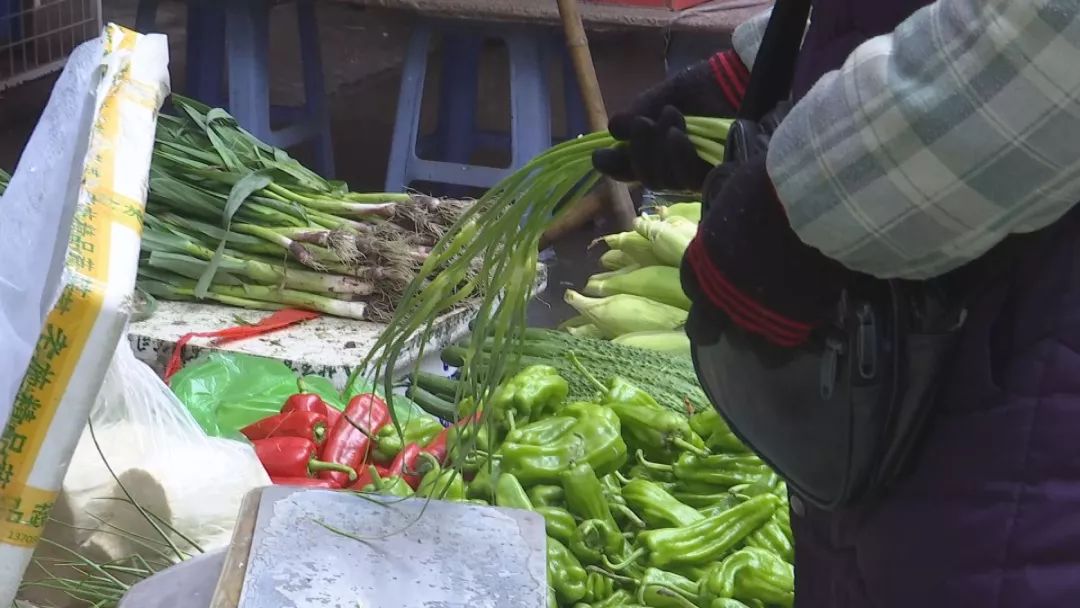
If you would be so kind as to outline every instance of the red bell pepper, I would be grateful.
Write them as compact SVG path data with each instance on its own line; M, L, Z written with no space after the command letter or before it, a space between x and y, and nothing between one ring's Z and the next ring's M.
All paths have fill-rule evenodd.
M326 416L329 407L319 395L312 393L297 393L288 398L280 411L282 413L287 413L293 411L302 411L318 413Z
M400 476L414 491L419 486L425 471L421 470L423 460L421 447L415 443L410 443L399 452L383 477Z
M317 447L313 442L305 438L281 436L252 441L258 459L271 477L292 477L305 478L314 473L336 472L342 480L355 480L357 476L355 468L335 462L325 462L316 459ZM345 483L340 483L335 487L341 487Z
M307 477L271 477L272 483L276 485L282 485L312 488L339 489L331 481Z
M286 401L280 412L285 413L293 411L306 411L322 414L327 417L327 428L332 429L342 413L337 408L327 403L316 393L307 392L302 378L297 381L299 392L289 397Z
M435 457L440 465L445 465L448 453L448 440L449 434L452 428L464 426L480 419L480 413L478 412L469 417L461 420L450 427L445 428L428 443L421 451L427 453Z
M240 430L251 441L283 436L301 437L320 444L326 439L328 427L328 420L325 414L307 411L293 411L279 414L260 420Z
M330 432L322 451L322 458L327 461L343 464L355 470L365 466L372 446L372 437L392 419L386 402L374 394L368 393L359 395L351 399L343 415ZM320 478L332 480L345 486L346 475L338 471L327 470L319 473Z

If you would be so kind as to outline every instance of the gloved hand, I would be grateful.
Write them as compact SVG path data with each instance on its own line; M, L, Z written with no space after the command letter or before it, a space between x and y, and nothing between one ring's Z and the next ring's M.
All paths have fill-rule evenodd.
M749 79L749 72L732 49L689 67L641 94L628 111L614 115L609 122L609 131L622 145L594 153L593 162L597 170L619 181L638 182L651 189L666 189L700 191L704 180L712 167L699 158L687 135L684 116L733 117L737 111Z
M814 328L831 317L845 282L854 273L801 240L791 227L766 170L764 154L729 168L720 180L710 176L705 195L710 205L682 262L682 286L693 303L686 332L698 344L715 343L721 329L733 324L778 346L788 348L803 345Z

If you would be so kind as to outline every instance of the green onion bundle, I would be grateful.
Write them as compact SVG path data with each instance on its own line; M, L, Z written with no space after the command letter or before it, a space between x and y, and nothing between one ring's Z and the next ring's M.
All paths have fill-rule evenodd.
M526 309L537 275L537 258L540 239L545 230L589 191L602 177L592 168L591 155L597 150L618 144L608 133L593 133L555 146L500 182L475 203L440 239L404 293L394 315L367 358L353 374L370 373L385 384L389 395L398 358L418 331L424 344L438 312L466 298L478 298L480 305L461 366L464 380L459 387L457 401L466 396L482 404L519 357ZM712 165L721 163L730 120L688 117L687 130L701 158Z
M240 128L227 113L175 95L172 99L179 115L159 117L150 175L139 277L140 289L158 298L178 300L207 300L257 309L299 307L346 317L379 321L388 319L402 294L426 260L430 249L472 203L407 194L349 192L344 183L329 181L306 168L279 149L267 145Z

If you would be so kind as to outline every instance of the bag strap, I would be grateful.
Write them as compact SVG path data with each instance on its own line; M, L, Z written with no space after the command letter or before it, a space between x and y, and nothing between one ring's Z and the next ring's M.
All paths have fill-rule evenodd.
M754 62L746 92L735 118L755 121L759 121L779 104L790 96L798 56L810 11L811 0L776 0Z

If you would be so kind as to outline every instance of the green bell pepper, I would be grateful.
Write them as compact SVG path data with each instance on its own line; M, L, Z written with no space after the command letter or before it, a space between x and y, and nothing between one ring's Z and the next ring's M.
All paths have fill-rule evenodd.
M541 418L544 414L555 410L565 399L569 391L569 386L566 380L560 376L556 368L544 365L535 365L526 368L500 386L492 397L490 410L496 423L512 430L518 423L523 423Z
M612 378L608 383L608 387L618 387L609 390L604 402L619 418L627 445L632 449L641 449L651 458L670 460L682 451L688 450L702 455L706 454L705 443L699 435L690 430L690 423L686 417L658 404L651 397L620 378ZM637 394L647 396L647 403L642 396L631 397L632 401L618 400L612 396L620 394Z
M649 606L682 606L686 604L676 604L664 599L662 592L658 598L656 591L662 589L670 590L691 603L698 598L698 584L683 576L657 568L646 568L643 576L637 582L637 603ZM653 593L652 597L657 599L650 602L649 591Z
M747 545L770 551L789 563L793 563L794 549L791 539L785 532L778 517L774 515L767 523L747 537ZM777 513L783 510L779 509Z
M653 470L663 472L671 471L680 483L687 487L710 488L714 490L718 488L726 489L736 485L761 483L771 487L778 479L773 471L762 461L754 455L715 454L705 456L687 452L679 456L673 465L669 465L650 462L639 454L639 459L642 465Z
M566 546L557 540L549 537L547 541L547 569L548 583L555 591L560 605L571 604L583 599L587 592L587 572Z
M715 598L734 598L742 601L757 600L769 605L790 608L794 605L794 568L778 556L766 550L753 547L744 547L726 558L718 565L700 582L698 601L703 604L710 604Z
M412 444L425 445L443 430L443 426L434 418L429 416L413 415L403 424L401 433L391 424L384 426L377 434L375 438L375 448L372 454L373 459L377 462L389 462L407 445Z
M640 533L637 538L639 548L619 564L607 564L612 568L618 570L630 565L638 558L646 557L649 565L660 568L675 564L703 564L717 560L738 544L750 534L770 519L782 502L779 498L771 494L754 497L724 512L684 527L649 530Z
M694 414L689 419L689 423L692 430L700 436L704 438L712 435L715 431L728 428L728 426L716 409L712 408L708 408Z
M558 437L544 445L505 441L495 453L501 460L502 470L513 473L525 485L558 483L561 473L576 462L589 463L601 476L612 472L624 464L626 460L626 446L621 436L618 418L610 409L597 404L577 403L563 408L560 413L574 418L577 422Z
M588 602L602 602L613 595L615 591L615 584L613 579L599 572L588 572L586 583L587 592L584 600Z
M372 481L361 489L362 492L371 492L389 496L406 497L413 496L413 490L400 476L394 476L384 479L380 477L374 466L370 466L368 470Z
M547 535L565 544L571 543L577 533L577 524L573 516L567 511L559 507L549 506L538 506L533 509L544 518Z
M577 423L577 419L567 416L555 416L533 422L523 426L519 426L507 434L505 441L535 445L544 445L558 439Z
M638 602L652 608L687 608L695 606L698 595L698 584L680 575L655 568L647 568L638 582Z
M532 510L533 506L525 490L517 478L512 473L502 473L499 477L496 483L495 496L495 504L500 507L528 510Z
M586 463L580 463L569 468L561 473L561 480L569 510L573 515L583 520L596 519L615 525L615 521L608 502L604 494L604 486L594 469Z
M632 479L622 489L622 495L631 509L642 518L650 528L659 528L680 527L690 525L706 518L693 508L680 502L656 483L645 479Z
M573 608L622 608L634 599L629 592L619 589L612 592L609 596L604 599L587 603L581 602L574 604Z
M451 468L440 468L436 467L427 472L422 479L416 491L416 496L428 497L435 499L449 501L462 501L466 499L466 493L463 479L460 472Z
M529 488L527 492L530 499L534 506L549 506L560 507L564 506L564 491L561 485L554 485L540 484Z
M486 500L490 502L494 502L497 480L502 472L502 457L497 454L488 459L484 459L478 464L475 476L469 484L467 491L470 498L477 498Z

